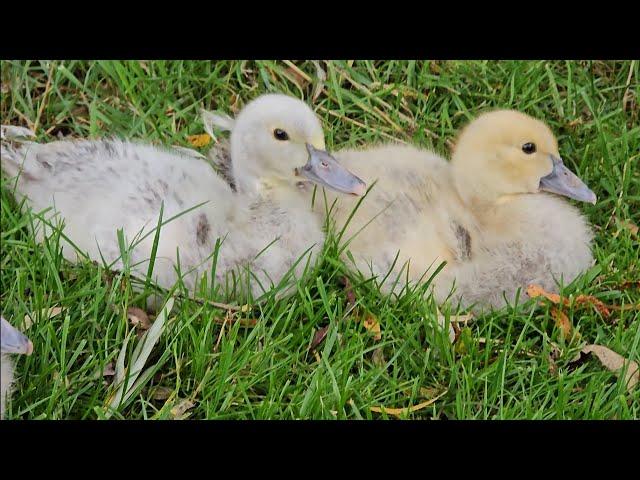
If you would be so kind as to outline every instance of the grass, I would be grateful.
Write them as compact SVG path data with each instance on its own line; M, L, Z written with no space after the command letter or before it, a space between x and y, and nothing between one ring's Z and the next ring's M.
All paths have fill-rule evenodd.
M257 319L255 326L219 324L225 313L207 304L176 302L166 332L153 350L147 366L155 366L147 382L111 418L175 418L175 408L185 398L195 404L186 414L199 419L356 419L394 418L369 407L409 407L446 393L426 407L400 416L418 419L625 419L640 418L640 396L594 359L573 366L569 363L584 342L602 344L630 359L640 363L640 324L638 310L617 312L609 323L594 309L566 312L583 339L564 343L546 306L535 308L532 302L483 316L472 323L455 345L436 327L434 302L414 290L392 303L369 283L353 280L359 309L377 317L382 336L379 342L353 316L341 278L345 272L331 240L319 262L288 299L269 298L252 313L241 314ZM640 189L639 62L455 61L350 61L320 62L327 79L320 80L313 62L175 62L2 61L1 123L34 127L40 141L52 141L58 134L86 137L113 135L142 138L153 142L189 146L186 136L204 132L197 112L202 107L232 112L259 94L270 91L286 92L307 99L318 93L312 105L324 122L329 149L400 139L447 154L457 129L486 108L516 108L548 122L558 137L562 158L599 195L597 205L579 204L597 232L594 250L597 265L565 290L565 294L589 294L611 304L640 304L638 284L640 273L638 236L624 222L640 223ZM16 419L104 419L104 403L111 391L102 374L108 362L115 362L131 328L123 311L140 302L125 274L112 276L90 261L72 265L61 259L58 233L39 245L26 228L35 217L14 201L9 183L2 181L0 296L2 314L20 327L26 313L37 317L28 332L37 353L17 359L18 383L7 416ZM318 328L330 326L315 354L308 349ZM38 313L58 304L66 309L50 319ZM554 343L561 352L554 365L550 359Z

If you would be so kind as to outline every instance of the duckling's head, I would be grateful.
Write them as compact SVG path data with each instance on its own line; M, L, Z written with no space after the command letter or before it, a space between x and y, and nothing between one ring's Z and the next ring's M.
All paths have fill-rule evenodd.
M577 200L595 203L597 197L575 174L565 167L558 151L557 141L550 129L542 122L522 113L509 110L501 110L483 114L464 128L460 135L451 160L459 193L468 202L491 203L509 195L537 193L541 191L551 192Z
M32 342L23 334L12 326L4 317L0 317L0 353L5 354L23 354L30 355L33 350Z
M306 179L341 192L357 195L363 195L366 189L366 184L343 167L325 151L324 134L319 120L310 108L304 102L289 96L278 94L268 94L259 97L246 105L237 116L233 123L230 140L233 174L236 181L238 190L247 192L279 188L295 188L301 180Z

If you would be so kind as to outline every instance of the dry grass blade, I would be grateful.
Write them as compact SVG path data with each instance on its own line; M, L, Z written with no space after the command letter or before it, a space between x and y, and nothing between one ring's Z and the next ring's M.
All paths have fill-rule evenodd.
M195 297L184 296L180 294L176 297L185 300L190 300L202 305L204 304L212 306L221 309L225 310L247 312L251 310L251 306L247 304L241 306L228 304Z
M152 325L139 340L131 356L129 368L125 368L125 360L128 344L131 338L133 331L127 336L122 347L116 363L114 390L107 398L106 404L108 408L105 414L107 418L133 395L141 385L145 383L151 376L152 368L147 369L143 374L142 370L153 348L160 338L174 304L173 296L167 302Z
M319 61L312 61L316 69L316 81L313 92L312 96L312 100L315 102L323 90L325 85L325 83L327 76L325 71L320 65Z
M370 407L370 411L377 413L384 413L398 417L406 416L408 413L412 413L423 409L433 404L438 400L444 396L449 390L445 390L437 396L429 400L416 405L410 407L400 408L391 408L382 406L378 407Z

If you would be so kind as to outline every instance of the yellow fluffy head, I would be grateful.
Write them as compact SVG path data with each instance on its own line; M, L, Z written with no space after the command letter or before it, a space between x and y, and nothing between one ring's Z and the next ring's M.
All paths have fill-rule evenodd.
M545 187L543 180L553 174L567 184L569 188L583 188L593 195L580 180L563 165L558 150L557 140L547 125L540 121L520 112L509 110L500 110L486 113L478 117L462 130L452 157L452 164L456 173L456 179L461 195L470 201L495 201L507 195L534 193L544 190L554 191L564 195L583 200L571 192L556 191Z

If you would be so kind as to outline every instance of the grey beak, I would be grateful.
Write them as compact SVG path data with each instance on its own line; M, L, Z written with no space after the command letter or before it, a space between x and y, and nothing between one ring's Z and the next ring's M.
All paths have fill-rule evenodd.
M309 155L309 160L306 165L296 170L302 175L308 179L316 183L330 188L339 192L361 196L366 192L366 183L345 168L334 158L325 151L314 148L311 144L305 144Z
M1 353L20 354L30 355L33 351L33 344L26 336L16 329L6 320L2 317L0 317L1 324L0 333L0 349Z
M565 167L561 158L550 155L553 165L553 169L550 174L540 179L540 190L542 190L565 196L577 200L595 204L597 199L595 193L587 187L585 183L569 169Z

